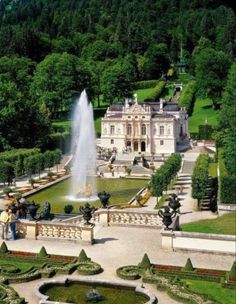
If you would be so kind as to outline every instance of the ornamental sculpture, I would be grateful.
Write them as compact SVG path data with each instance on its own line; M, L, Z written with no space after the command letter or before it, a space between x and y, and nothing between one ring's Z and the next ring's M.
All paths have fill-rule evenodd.
M95 211L95 208L90 206L89 202L88 204L87 202L85 205L80 207L79 209L82 214L83 217L85 221L85 225L93 225L93 224L89 222L92 217L92 215Z
M172 224L172 219L176 214L175 210L170 212L170 208L167 206L165 206L163 211L161 208L158 212L158 214L162 219L162 221L165 226L165 230L170 230L169 226Z
M103 208L107 208L109 203L109 198L110 200L111 195L105 191L101 191L103 192L99 192L98 195L99 198Z

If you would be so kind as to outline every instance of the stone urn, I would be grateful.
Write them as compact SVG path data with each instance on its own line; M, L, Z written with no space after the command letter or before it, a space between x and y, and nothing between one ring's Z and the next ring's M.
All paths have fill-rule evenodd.
M165 226L165 230L170 230L169 226L172 224L172 219L175 215L177 213L173 211L171 212L170 213L170 209L167 205L165 208L164 206L164 212L161 208L158 212L158 214L162 219L162 221Z
M80 207L79 209L82 214L83 217L85 221L85 225L91 225L91 223L89 222L92 217L92 215L95 211L95 208L90 206L89 202L88 204L87 202L85 205Z
M168 207L172 209L173 211L177 213L179 211L177 211L181 206L180 202L178 201L180 201L176 194L174 193L169 195L169 199L167 200L169 200Z
M99 198L103 208L107 208L108 206L108 202L111 196L110 194L105 191L101 191L103 192L99 192L98 195Z

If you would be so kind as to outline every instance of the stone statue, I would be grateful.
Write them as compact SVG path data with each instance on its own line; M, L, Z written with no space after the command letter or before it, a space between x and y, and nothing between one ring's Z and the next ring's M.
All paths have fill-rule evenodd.
M40 207L39 204L35 204L35 202L33 201L27 205L27 210L29 214L29 220L36 220L36 217L37 211L39 208Z
M43 210L40 214L38 218L39 220L43 219L44 220L50 220L54 218L54 216L55 215L51 214L51 207L50 203L46 201L44 204Z

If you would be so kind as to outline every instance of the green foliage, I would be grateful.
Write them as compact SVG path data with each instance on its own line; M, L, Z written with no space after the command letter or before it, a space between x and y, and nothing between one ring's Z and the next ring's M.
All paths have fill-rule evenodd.
M194 267L193 266L190 258L188 258L184 267L183 270L188 271L194 271Z
M3 189L3 193L7 195L9 195L10 192L12 192L12 189L9 187L4 187Z
M236 261L234 261L232 266L229 272L229 278L236 278Z
M3 255L8 253L9 251L5 242L3 241L0 248L0 255Z
M67 214L69 214L73 211L74 207L70 204L66 205L64 207L64 212Z
M66 131L67 132L59 133L52 133L50 136L52 144L51 142L51 144L53 148L58 148L64 153L68 153L70 149L70 133Z
M152 190L152 194L155 196L161 196L163 191L168 189L167 188L167 187L171 181L175 176L180 169L181 165L181 155L176 153L177 154L172 154L159 169L154 175L153 174L151 180Z
M84 250L85 249L82 249L79 255L77 260L79 261L77 262L83 262L90 261L90 260L87 256L87 255Z
M44 258L49 256L44 246L42 246L38 254L39 259L40 258Z
M223 150L219 148L218 153L218 157L220 173L219 182L220 196L220 200L222 203L229 204L236 204L236 175L230 175L227 169L226 168L223 156Z
M142 260L138 265L138 267L139 267L145 270L148 269L150 269L151 265L150 259L149 258L147 254L145 253Z
M165 81L159 81L157 85L156 85L154 89L149 96L148 100L149 98L151 101L155 101L158 100L162 93L165 87L166 83Z
M227 75L231 60L230 56L226 54L222 51L217 51L212 48L205 48L197 55L195 59L196 65L196 82L198 94L203 97L207 97L212 98L215 103L221 98L222 91L225 84Z
M185 107L189 115L191 115L193 110L194 102L195 93L196 89L196 81L190 81L182 91L178 102L181 107Z
M193 171L192 178L192 197L199 200L203 199L206 194L206 190L208 178L209 162L209 156L206 154L200 154L196 161Z
M138 266L130 265L132 266L124 266L117 269L116 272L118 276L119 277L126 280L135 280L140 278L140 273L139 275L140 270Z
M143 81L135 82L133 85L134 90L138 90L151 88L155 87L158 83L158 80L145 80L147 81Z
M213 130L212 126L208 124L203 124L205 125L199 125L198 139L202 140L203 139L207 140L212 139Z
M14 172L14 168L12 164L6 161L2 161L4 162L0 162L0 182L5 183L3 184L11 182L15 175Z

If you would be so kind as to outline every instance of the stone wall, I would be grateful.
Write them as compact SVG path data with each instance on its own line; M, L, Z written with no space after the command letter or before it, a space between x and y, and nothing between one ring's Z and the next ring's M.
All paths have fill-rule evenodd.
M222 253L226 254L235 255L236 236L226 235L210 234L175 231L161 230L162 242L162 248L175 251L180 250L184 250L206 252Z

